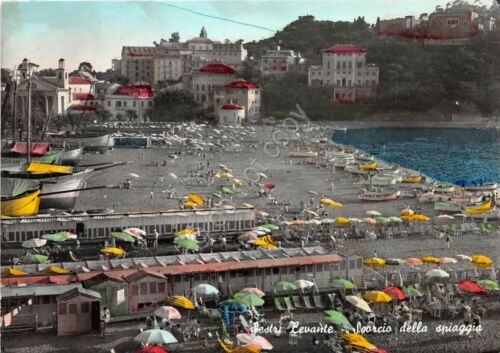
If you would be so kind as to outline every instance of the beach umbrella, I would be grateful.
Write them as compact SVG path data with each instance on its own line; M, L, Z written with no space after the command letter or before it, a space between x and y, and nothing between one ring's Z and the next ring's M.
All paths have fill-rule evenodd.
M312 195L317 195L318 193L316 191L310 190L307 192Z
M430 256L424 256L419 259L424 263L429 263L436 264L440 263L440 259L436 257Z
M352 289L356 287L356 285L352 282L346 279L342 278L333 278L329 280L332 287L337 288L348 289Z
M472 257L466 255L460 254L455 256L458 260L463 261L470 261L468 262L472 261Z
M366 215L367 214L371 216L381 216L383 215L379 212L375 210L368 210L370 211L366 211Z
M265 293L261 290L257 288L253 287L248 287L240 290L239 293L252 293L262 298L263 297L265 296Z
M381 267L386 265L386 261L380 258L374 257L372 258L370 258L363 260L363 264L367 266L376 266Z
M151 345L152 344L161 345L165 344L178 343L177 339L168 331L159 329L151 329L140 333L134 338L134 342Z
M468 293L473 294L486 294L486 290L474 282L470 281L462 281L455 284L461 290Z
M400 288L396 286L389 286L385 288L384 287L383 292L387 294L393 298L399 301L405 300L406 298L404 291Z
M222 199L222 195L218 193L212 193L211 195L220 199L221 197Z
M188 197L189 200L195 203L199 206L203 205L205 201L202 197L197 194L189 194Z
M277 290L281 291L285 291L294 290L298 289L298 286L295 284L294 283L282 280L275 283L273 287Z
M355 333L340 333L339 336L347 345L358 350L359 350L363 351L376 349L376 346L371 343L365 338L359 334Z
M37 254L27 254L21 258L21 263L26 264L34 263L41 264L47 263L49 260L48 256Z
M42 238L50 241L59 242L63 242L69 239L71 239L70 232L62 231L64 232L60 232L51 234L46 234L42 236Z
M30 239L23 242L22 245L23 248L38 248L43 246L47 243L47 239L43 239L33 238L34 239Z
M234 178L233 180L232 178L232 183L237 186L241 186L240 187L244 185L242 181L239 179Z
M266 179L269 177L265 174L263 173L257 173L255 174L261 178Z
M361 223L362 221L362 220L357 218L351 217L349 217L350 222L355 223Z
M196 235L198 233L197 230L191 229L183 229L185 230L178 231L174 234L177 236L185 236Z
M11 267L2 271L2 275L5 276L22 276L27 275L27 273L20 269L15 267Z
M366 312L371 313L372 311L368 303L363 299L357 296L353 295L348 295L350 296L346 296L346 301L350 303L356 307L357 308Z
M152 345L147 345L134 352L137 353L168 353L167 351L160 347Z
M231 179L235 177L230 173L226 172L225 172L221 172L223 173L218 173L214 176L218 178L222 178Z
M195 202L191 201L187 201L183 203L184 207L192 209L197 207L198 206Z
M472 258L471 263L477 267L482 268L488 268L492 266L493 262L490 258L484 255L473 255Z
M256 231L249 231L242 234L237 237L237 240L242 241L250 241L258 239L258 235Z
M335 223L342 226L346 226L350 224L350 220L347 218L342 217L338 217L336 218L335 219Z
M362 222L369 225L376 225L378 223L377 220L376 220L372 218L364 218L363 217Z
M347 318L341 313L335 310L328 310L324 312L325 316L325 320L333 324L344 328L349 330L353 330L354 328Z
M219 303L219 309L222 309L223 312L226 308L229 312L236 313L244 313L248 311L247 306L244 305L237 302L233 299L229 299Z
M167 174L170 178L175 179L177 179L178 178L176 174L172 172L171 172Z
M130 235L139 239L143 239L147 234L146 231L143 230L139 228L130 227L132 228L127 228L122 231Z
M445 214L442 214L436 217L439 219L442 220L454 220L455 218L453 216Z
M300 279L293 282L298 288L303 289L307 289L315 286L315 283L311 281L309 281L302 279Z
M363 298L368 302L374 304L383 303L387 303L391 302L393 298L389 295L386 293L382 291L368 291L363 294Z
M307 224L306 223L306 221L302 220L295 220L290 223L290 224L295 226L299 226Z
M189 310L194 310L195 308L194 303L190 300L187 298L183 296L171 296L166 298L166 303L175 306L183 308Z
M125 250L115 247L108 247L100 250L103 253L107 255L121 256L126 254Z
M484 279L477 282L481 287L482 287L489 290L499 290L500 288L499 283L496 281L488 279Z
M342 204L333 200L328 198L325 198L320 200L320 204L331 207L338 208L342 208L343 206Z
M130 173L127 175L134 178L138 178L137 179L141 177L137 174L135 173Z
M219 290L213 286L209 284L199 284L193 288L193 292L198 296L210 296L217 295L219 294Z
M72 272L68 270L57 266L50 266L41 271L47 273L57 274L58 275L69 274Z
M385 225L389 223L390 223L390 218L388 217L379 216L375 218L376 221L380 223Z
M111 234L113 237L122 241L133 243L133 241L134 243L136 238L125 232L111 232Z
M247 203L243 203L243 206L250 208L254 208L256 207L252 204Z
M319 220L315 219L310 219L312 220L307 221L307 224L312 224L319 225L323 223Z
M248 306L252 306L259 307L264 305L265 303L263 299L259 296L253 293L243 293L239 292L241 293L236 293L233 298L237 302L244 305Z
M177 309L171 306L163 306L159 308L158 308L154 311L154 315L157 317L164 319L170 320L174 320L181 319L181 315Z
M439 259L439 263L444 264L454 264L458 262L457 259L452 258L448 257L444 257Z
M419 296L423 296L423 293L418 289L415 286L411 285L413 286L403 287L403 291L406 296L409 297Z
M260 346L253 344L247 344L233 348L230 352L231 353L261 353L262 348Z
M268 249L273 249L278 247L278 243L277 243L271 238L272 237L268 235L263 237L262 237L252 241L251 242L253 245L262 247Z
M266 350L272 350L273 348L272 344L265 338L261 336L245 333L241 333L236 335L236 337L240 342L248 344L253 345L259 346L261 349Z
M335 220L334 219L330 219L326 218L328 219L323 219L321 222L324 224L330 224L335 223Z
M390 222L398 223L402 222L402 219L400 217L392 216L390 217L389 218Z
M270 230L266 228L265 228L258 227L253 230L254 231L259 235L266 235L272 232L270 231L272 230Z
M263 185L263 187L271 190L275 188L276 186L275 184L267 183Z
M415 265L418 266L423 264L422 260L417 258L408 258L404 260L406 261L405 262L411 265Z
M192 250L196 251L199 250L198 240L194 239L184 236L179 236L175 238L174 243L183 248L188 250Z
M256 212L256 216L261 218L266 217L270 216L268 215L270 214L264 211L259 210Z
M233 194L233 190L227 187L223 186L222 186L219 191L224 194Z
M279 226L276 226L278 225L267 223L269 224L265 224L258 227L260 228L264 228L268 229L272 231L277 230L279 230Z
M218 167L224 170L229 171L231 170L224 164L219 164Z
M404 260L398 259L391 259L393 258L385 260L386 264L386 265L397 266L403 264L401 263L405 263Z
M441 269L432 269L425 273L425 276L429 278L442 279L449 278L449 274L445 271Z

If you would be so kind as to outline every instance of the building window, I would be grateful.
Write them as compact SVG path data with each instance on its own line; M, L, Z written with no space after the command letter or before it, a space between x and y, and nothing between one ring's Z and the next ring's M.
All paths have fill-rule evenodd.
M67 311L66 307L66 303L60 303L59 306L59 315L66 315Z
M82 303L81 306L81 313L84 314L88 314L90 311L90 303Z
M156 294L157 292L157 283L155 282L150 282L149 289L149 293L152 294Z
M146 295L147 293L147 283L141 283L140 286L140 294L142 295Z
M111 105L111 101L106 102L108 103L108 107L112 106Z
M165 291L165 283L161 282L162 283L158 283L158 292L160 293L164 293Z
M116 101L115 104L116 107L121 107L121 101Z
M77 314L77 304L69 304L68 313L71 314Z
M136 101L133 101L133 107L136 107Z
M459 19L457 18L448 18L447 21L448 25L453 26L455 26L459 24Z
M123 101L123 106L126 107L127 107L127 101Z
M148 101L148 107L152 107L153 105L153 101Z
M136 296L138 295L138 285L132 285L131 291L131 295Z

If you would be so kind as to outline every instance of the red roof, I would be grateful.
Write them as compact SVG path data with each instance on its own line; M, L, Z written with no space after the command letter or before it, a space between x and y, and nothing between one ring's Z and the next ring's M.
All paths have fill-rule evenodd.
M90 94L82 93L76 94L76 92L73 96L73 99L78 100L92 100L94 99L94 95Z
M323 52L328 53L342 54L343 53L362 53L367 52L365 48L352 45L337 45L332 47L331 47L324 50Z
M154 94L149 84L142 84L138 85L133 85L121 86L116 89L112 94L113 95L117 95L134 97L139 98L154 98Z
M85 112L96 111L96 106L77 105L73 105L68 107L69 110L74 111Z
M226 110L236 110L245 109L242 106L234 104L226 104L221 107L221 109Z
M237 80L224 85L224 88L244 89L257 89L258 87L257 85L251 82L244 80Z
M77 76L70 76L70 78L69 83L72 84L91 84L91 81L87 79Z
M208 73L223 74L233 74L237 72L232 68L226 65L222 64L210 64L203 66L200 70L200 72Z

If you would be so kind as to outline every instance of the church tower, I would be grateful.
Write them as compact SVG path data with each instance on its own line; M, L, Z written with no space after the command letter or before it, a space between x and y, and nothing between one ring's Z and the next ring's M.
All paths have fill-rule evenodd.
M69 83L68 74L65 70L65 63L64 59L60 58L58 62L58 69L54 70L56 71L56 77L58 84L58 86L65 89L69 88Z
M200 33L199 37L201 38L208 39L207 34L207 32L204 26L203 26L200 32Z

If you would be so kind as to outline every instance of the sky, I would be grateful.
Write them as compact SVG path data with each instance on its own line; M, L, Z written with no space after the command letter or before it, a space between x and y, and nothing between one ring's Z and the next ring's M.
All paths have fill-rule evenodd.
M171 32L180 32L181 42L198 35L204 25L210 39L223 41L224 39L249 41L258 40L272 36L274 31L279 30L302 15L313 15L319 20L349 20L362 15L368 22L374 23L379 15L381 19L432 12L436 5L444 5L447 1L431 0L297 0L209 1L202 1L32 1L3 1L1 7L1 66L12 69L26 57L43 68L56 67L59 58L65 58L67 69L74 70L81 61L89 61L96 70L105 70L111 67L111 59L120 58L122 46L148 46L162 38L169 39ZM245 25L200 15L184 10L178 7L207 15L221 17L250 24Z

